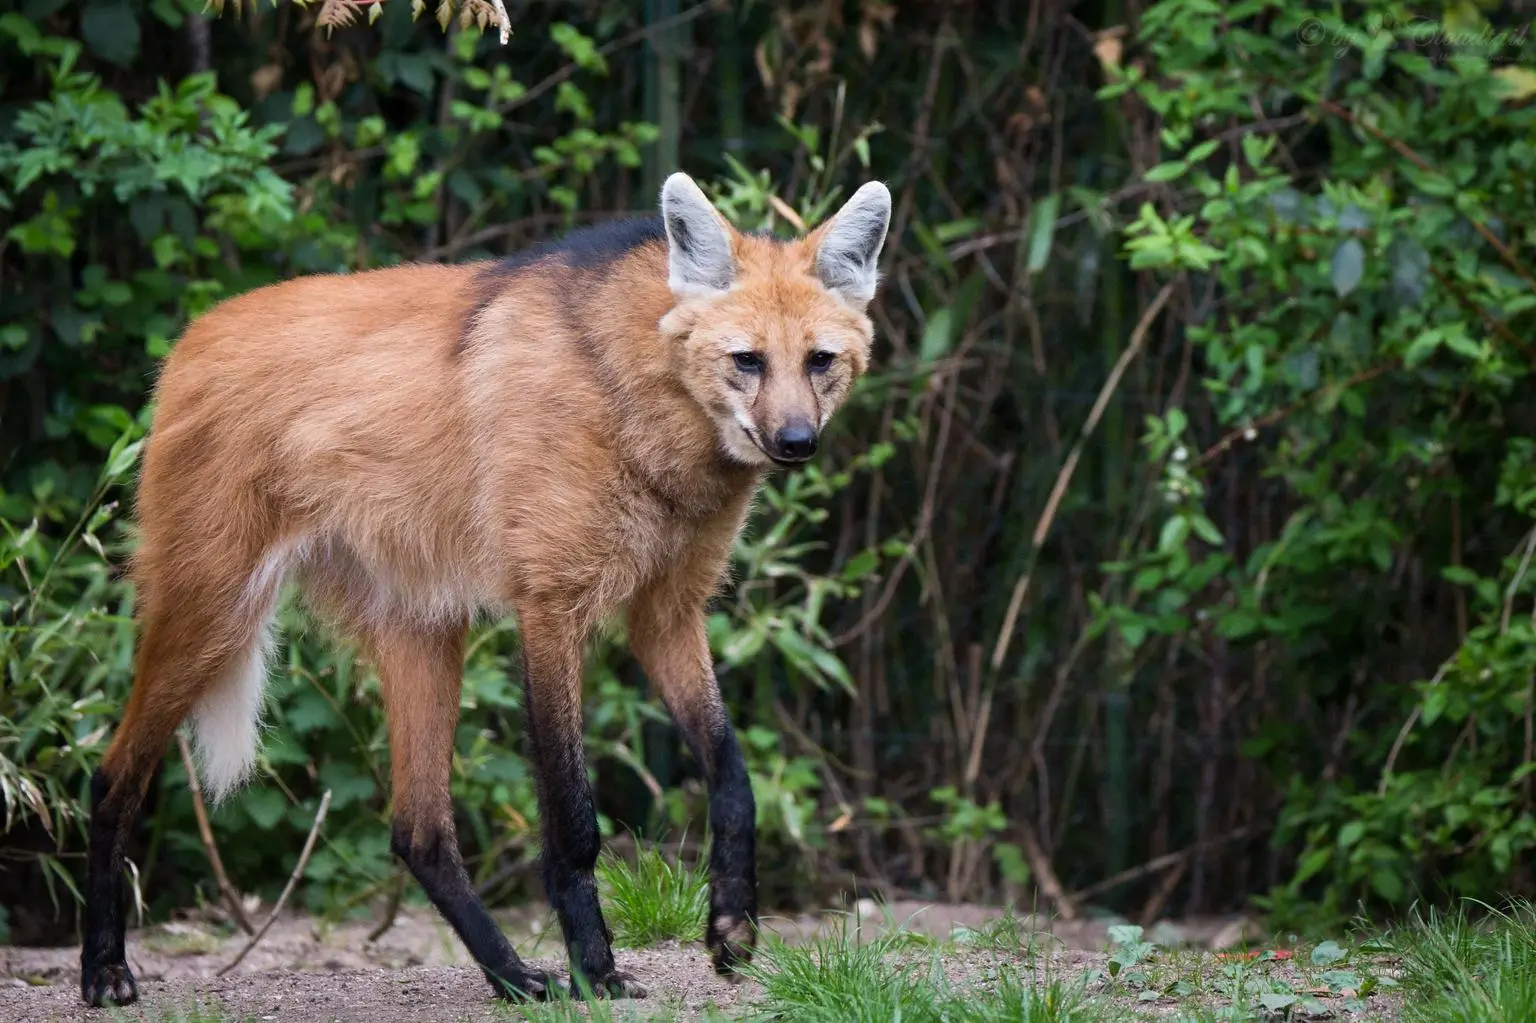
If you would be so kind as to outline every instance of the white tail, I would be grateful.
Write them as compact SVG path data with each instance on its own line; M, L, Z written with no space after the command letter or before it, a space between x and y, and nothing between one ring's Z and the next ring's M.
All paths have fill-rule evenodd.
M294 554L291 545L272 550L251 575L242 594L242 604L259 609L255 629L244 652L235 658L215 685L211 687L191 712L190 719L199 778L212 806L217 806L238 790L252 774L260 747L261 715L270 657L275 643L274 614L277 594Z

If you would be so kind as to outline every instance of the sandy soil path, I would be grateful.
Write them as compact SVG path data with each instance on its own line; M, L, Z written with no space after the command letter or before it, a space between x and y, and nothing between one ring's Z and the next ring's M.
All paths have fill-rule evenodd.
M172 1023L178 1010L215 1007L235 1019L271 1023L473 1023L510 1019L447 926L428 908L403 909L395 925L375 942L366 941L374 921L360 920L328 926L306 915L284 916L230 974L219 978L216 972L238 954L246 939L212 922L195 918L129 932L129 960L140 983L139 1004L114 1013L85 1009L78 996L78 948L0 948L0 1023L104 1023L116 1019L138 1023ZM701 945L670 942L642 950L617 950L618 962L648 986L648 998L630 1005L642 1016L695 1019L711 1005L729 1012L747 1007L757 994L756 985L717 978ZM935 938L949 939L957 927L979 928L1003 914L994 907L936 905L894 902L883 913L866 904L859 915L865 937L882 932L888 921ZM1052 924L1055 968L1070 977L1104 964L1108 923L1102 920ZM564 975L564 951L551 919L528 911L496 914L521 954L538 967ZM1194 949L1236 943L1242 930L1239 920L1181 921L1177 936ZM831 917L768 917L764 925L792 943L805 940L840 924ZM962 952L945 957L945 971L958 980L985 966L980 953Z

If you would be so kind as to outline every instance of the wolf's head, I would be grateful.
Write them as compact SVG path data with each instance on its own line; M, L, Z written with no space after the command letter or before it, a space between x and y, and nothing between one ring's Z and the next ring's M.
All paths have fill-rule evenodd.
M879 284L877 261L887 236L891 207L890 191L880 182L865 183L832 218L804 237L788 242L736 232L688 176L679 172L666 179L660 197L668 247L669 286L677 301L659 325L678 355L684 384L715 422L723 452L740 463L789 465L805 462L815 453L821 431L867 366L874 328L865 311Z

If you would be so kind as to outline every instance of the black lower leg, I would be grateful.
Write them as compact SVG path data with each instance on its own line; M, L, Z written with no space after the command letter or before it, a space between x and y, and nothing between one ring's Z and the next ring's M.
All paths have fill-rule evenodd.
M742 753L717 690L704 689L709 698L699 699L697 689L682 690L692 699L685 702L674 696L667 705L694 757L704 769L709 795L710 855L709 865L710 907L705 937L717 973L728 974L735 965L749 961L756 942L757 914L757 885L755 835L755 802Z
M485 907L463 865L454 829L440 825L414 827L409 819L397 818L392 831L392 848L409 869L436 908L451 925L498 993L509 998L546 998L556 985L548 975L527 968Z
M544 698L551 692L544 686L565 684L566 679L539 679L529 674L529 736L535 761L543 840L542 874L548 899L555 910L567 945L573 988L585 983L595 995L642 997L645 991L633 978L617 970L612 948L612 936L601 911L594 873L601 842L594 799L586 774L579 706Z
M615 965L611 948L612 938L600 909L594 874L600 839L591 792L584 777L579 780L566 776L541 787L541 813L544 843L541 871L548 896L558 917L567 942L573 972L577 970L593 985L613 972Z
M85 918L81 956L81 996L89 1006L126 1005L137 1000L137 985L126 963L125 946L124 896L122 875L125 847L142 799L142 791L128 778L113 779L99 767L91 777L91 809L85 902Z
M594 873L600 849L600 837L594 801L586 776L579 735L573 753L568 747L548 741L535 726L533 738L539 781L539 799L543 838L542 875L548 899L555 910L567 943L573 988L585 983L595 995L643 996L644 991L633 979L617 970L612 948L612 936L600 908Z
M742 753L723 707L702 736L690 737L696 755L706 767L709 791L710 839L710 910L705 943L711 951L717 972L726 973L736 964L750 960L755 943L757 922L757 885L755 839L755 802Z

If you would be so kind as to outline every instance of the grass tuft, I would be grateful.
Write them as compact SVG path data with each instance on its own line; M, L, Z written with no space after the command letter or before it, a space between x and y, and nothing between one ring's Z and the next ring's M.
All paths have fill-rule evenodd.
M1501 911L1490 907L1487 918L1473 922L1462 907L1450 915L1431 909L1427 917L1415 912L1412 922L1386 939L1402 956L1403 985L1412 996L1406 1001L1403 1019L1411 1023L1512 1023L1517 1020L1536 1020L1536 921L1531 903L1520 901Z
M669 940L686 941L702 940L708 907L707 876L703 866L687 867L681 861L670 864L655 846L640 846L634 864L612 854L605 854L596 871L604 903L604 911L614 935L615 944L621 947L638 948Z
M908 1023L990 1023L1007 1020L1016 1023L1084 1023L1105 1018L1087 999L1081 982L1070 983L1057 978L1028 976L1012 962L987 963L973 983L956 984L946 975L938 949L919 951L902 931L886 932L864 943L849 934L846 922L836 935L794 947L770 938L743 973L763 986L755 1018L813 1023L883 1023L896 1019Z

